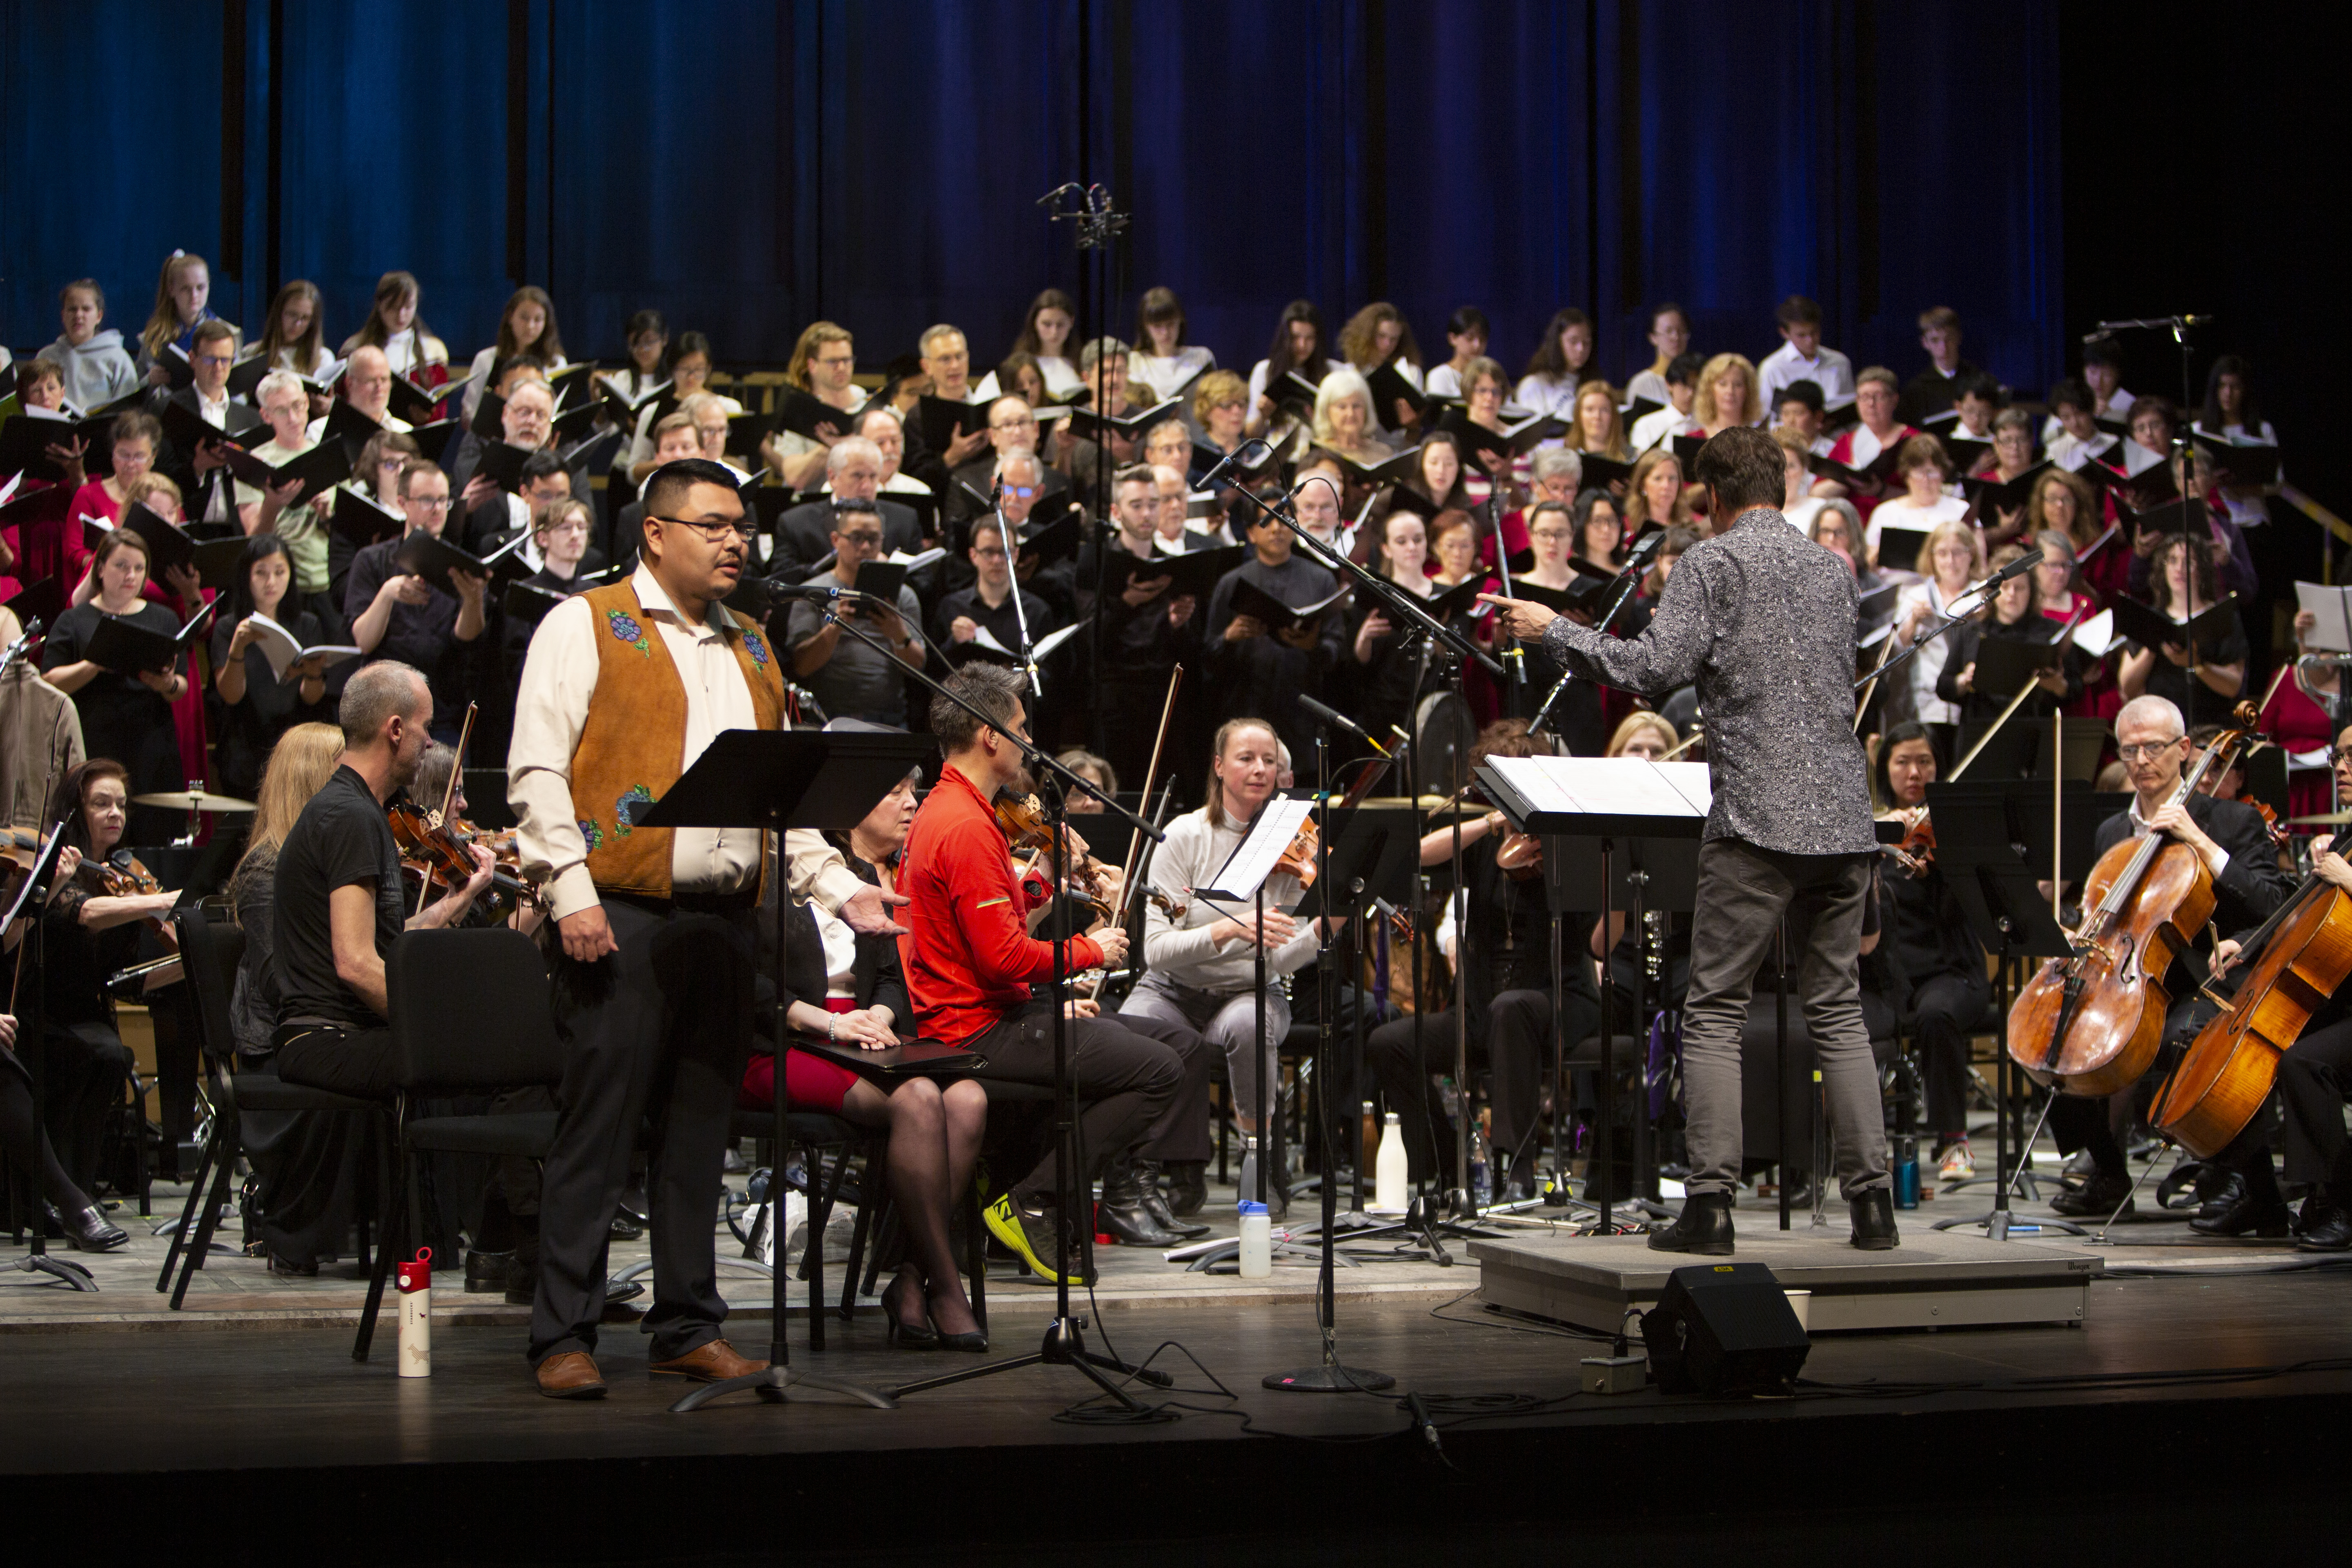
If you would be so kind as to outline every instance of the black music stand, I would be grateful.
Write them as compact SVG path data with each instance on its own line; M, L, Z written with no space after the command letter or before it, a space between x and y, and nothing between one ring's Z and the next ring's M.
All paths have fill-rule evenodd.
M1546 856L1572 854L1568 840L1591 840L1595 847L1591 877L1600 892L1598 918L1605 934L1615 902L1621 853L1634 866L1667 867L1677 845L1689 847L1695 872L1696 850L1712 803L1707 763L1654 763L1623 759L1490 758L1477 771L1482 786L1520 829L1546 838ZM1588 1166L1585 1199L1600 1211L1588 1234L1617 1235L1634 1227L1616 1220L1613 1166L1615 1110L1613 986L1601 986L1601 1118L1593 1152L1599 1170L1597 1184ZM1554 998L1555 1031L1563 1013Z
M51 827L23 881L16 901L0 920L0 932L21 918L26 921L15 972L21 978L29 969L34 982L30 987L17 986L19 1007L16 1050L30 1081L33 1121L37 1139L46 1126L44 1010L45 969L42 952L42 914L63 842L63 821ZM51 1256L47 1250L41 1194L37 1179L26 1193L30 1214L28 1252L13 1266L16 1271L48 1275L78 1291L98 1292L91 1271L77 1260ZM40 1166L38 1148L32 1152L36 1171Z
M761 829L778 836L779 852L772 875L784 875L781 836L791 827L848 830L937 749L932 738L884 731L793 731L737 729L722 731L667 792L633 819L633 827L728 827ZM786 1307L790 1270L782 1235L777 1234L775 1261L771 1270L772 1321L768 1367L757 1373L701 1385L670 1406L673 1413L689 1413L730 1393L755 1389L765 1401L782 1402L794 1385L845 1394L877 1409L896 1408L895 1398L849 1380L803 1373L789 1366ZM776 932L773 1040L776 1056L774 1110L777 1173L771 1184L771 1225L782 1230L781 1171L789 1144L783 1055L791 1037L784 1020L789 999L782 984L786 922L779 919Z
M2033 1234L2046 1229L2083 1236L2084 1228L2056 1216L2019 1226L2008 1209L2015 1184L2030 1161L2033 1133L2024 1133L2014 1167L2010 1159L2011 1118L2015 1088L2007 1033L2016 959L2063 956L2074 951L2041 889L2050 871L2049 791L2042 783L1972 782L1927 785L1927 803L1936 826L1936 860L1978 942L1996 961L1996 1006L2001 1021L1995 1079L1995 1166L2000 1187L1993 1209L1980 1215L1937 1220L1931 1228L1940 1230L1982 1225L1990 1240L2006 1240L2012 1230ZM2086 787L2063 787L2061 811L2070 800L2076 822L2088 818L2092 798ZM2066 845L2090 846L2092 833L2067 831Z

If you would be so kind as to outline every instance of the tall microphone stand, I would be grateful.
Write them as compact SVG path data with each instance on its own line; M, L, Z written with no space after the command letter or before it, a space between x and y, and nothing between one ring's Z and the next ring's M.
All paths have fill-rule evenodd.
M1084 1210L1087 1180L1081 1163L1066 1018L1068 921L1052 919L1054 1086L1058 1174L1056 1198L1064 1247L1055 1261L1055 1311L1037 1352L936 1377L908 1383L889 1391L894 1398L1042 1363L1072 1366L1130 1412L1143 1407L1107 1373L1117 1373L1166 1388L1173 1384L1168 1375L1088 1351L1082 1335L1086 1321L1073 1314L1068 1280L1084 1250L1076 1226L1089 1220ZM884 644L843 616L837 601L846 591L829 594L824 616L846 634L898 662L924 686L1012 742L1022 752L1046 805L1046 820L1053 828L1053 885L1057 894L1066 879L1066 789L1085 782L1030 740L1006 733L997 721L924 671L902 665ZM1164 842L1164 834L1141 816L1113 800L1100 796L1106 812L1123 817L1154 843Z
M1006 551L1008 566L1011 572L1011 596L1014 607L1019 637L1018 659L1028 681L1033 707L1043 703L1042 686L1030 629L1026 619L1019 574L1017 547L1002 510L1003 481L1000 474L995 483L992 500L992 507L997 525L1001 547ZM1098 558L1105 552L1097 547Z

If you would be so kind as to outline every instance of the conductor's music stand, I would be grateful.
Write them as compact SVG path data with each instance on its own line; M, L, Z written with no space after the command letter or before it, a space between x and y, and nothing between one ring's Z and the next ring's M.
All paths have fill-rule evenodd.
M1633 865L1668 865L1677 842L1696 846L1711 807L1710 763L1540 756L1487 759L1476 772L1481 786L1520 829L1546 838L1546 855L1578 853L1566 840L1591 840L1601 928L1605 935L1614 908L1621 854ZM1600 1212L1588 1234L1619 1235L1640 1223L1620 1224L1615 1215L1613 1128L1616 1110L1613 987L1603 984L1600 992L1601 1114L1592 1156L1599 1169L1597 1183L1589 1165L1585 1196ZM1563 1010L1554 999L1555 1035L1561 1029Z
M1979 942L1996 958L1996 1005L2001 1022L1995 1079L1995 1166L2000 1184L1994 1207L1985 1215L1936 1221L1936 1230L1982 1225L1990 1240L2006 1240L2011 1229L2046 1228L2082 1236L2083 1228L2055 1216L2016 1227L2008 1205L2042 1121L2026 1134L2012 1168L2009 1150L2011 1107L2015 1091L2007 1031L2015 960L2070 954L2073 945L2053 915L2043 886L2049 863L2030 855L2033 818L2050 795L2042 783L1971 782L1927 785L1927 804L1936 826L1937 863ZM2087 803L2088 792L2078 787L2065 795ZM2089 835L2068 834L2068 839L2089 843Z
M782 835L790 827L849 830L936 749L932 738L885 731L788 731L737 729L720 732L695 763L659 800L635 816L631 827L751 828L777 835L779 852L772 874L782 875ZM790 1271L779 1235L775 1266L771 1269L772 1317L769 1366L761 1371L698 1386L671 1406L673 1413L688 1413L734 1391L756 1390L763 1399L781 1403L794 1385L844 1394L880 1409L896 1408L895 1398L849 1380L803 1373L789 1365L786 1306ZM773 1039L776 1053L774 1130L779 1165L789 1144L783 1055L791 1037L784 1022L789 997L782 984L786 921L776 926Z

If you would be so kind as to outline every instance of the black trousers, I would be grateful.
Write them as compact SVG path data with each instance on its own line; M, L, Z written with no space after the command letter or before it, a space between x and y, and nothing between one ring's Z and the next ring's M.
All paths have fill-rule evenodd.
M73 1182L56 1152L54 1142L34 1115L30 1076L13 1049L0 1049L0 1154L26 1180L28 1191L36 1192L69 1216L90 1205L92 1200Z
M356 1219L376 1212L383 1122L380 1117L329 1111L268 1111L240 1110L237 1138L257 1175L256 1209L249 1237L260 1239L271 1256L303 1268L343 1255ZM276 1053L239 1053L240 1078L276 1075ZM345 1063L322 1043L306 1051L317 1071L331 1077ZM390 1092L389 1031L377 1031L378 1043L363 1048L363 1055L383 1055L381 1076Z
M1176 1126L1189 1074L1187 1061L1177 1048L1138 1030L1139 1021L1118 1016L1067 1021L1066 1041L1079 1106L1080 1134L1089 1170L1130 1152L1178 1161L1206 1158L1206 1130L1196 1128L1189 1140ZM1049 1087L1055 1082L1052 1005L1034 1001L966 1043L989 1059L988 1079ZM1024 1207L1052 1199L1059 1178L1058 1146L1049 1136L1043 1157L1010 1188ZM1207 1047L1202 1043L1194 1053L1205 1076Z
M2347 1097L2352 1095L2352 1018L2307 1032L2281 1058L2277 1077L2278 1099L2284 1114L2285 1173L2289 1181L2326 1184L2328 1197L2340 1204L2352 1200L2352 1143L2347 1142L2342 1112Z
M1901 1023L1916 1043L1924 1082L1927 1129L1937 1134L1939 1143L1965 1139L1967 1135L1969 1037L1983 1021L1992 999L1990 982L1980 972L1934 974L1916 986Z
M2168 1013L2163 1048L2147 1074L2134 1087L2099 1100L2061 1094L2053 1106L2047 1123L2062 1154L2087 1150L2100 1177L2127 1179L2128 1172L2119 1131L2147 1110L2156 1088L2204 1024L2219 1013L2212 1003L2193 993L2174 1002ZM2245 1176L2251 1194L2258 1201L2275 1202L2278 1198L2276 1177L2268 1149L2269 1112L2266 1105L2231 1143L2220 1152L2210 1163Z
M45 1030L44 1110L48 1133L58 1158L75 1186L84 1193L94 1193L99 1173L107 1116L126 1102L124 1091L135 1065L132 1054L108 1023L91 1021L70 1025L50 1024Z
M603 903L618 951L591 965L555 956L552 967L556 1031L567 1048L556 1137L542 1171L540 1268L528 1357L535 1364L552 1354L594 1351L604 1295L610 1224L626 1184L638 1127L651 1125L650 1205L655 1298L643 1324L656 1362L684 1355L719 1336L727 1310L717 1289L714 1243L728 1131L750 1047L753 1003L753 912L698 913L610 896Z
M397 1088L397 1071L390 1028L353 1031L332 1027L289 1026L278 1030L276 1060L277 1074L285 1081L355 1098L389 1099Z
M1473 1068L1486 1067L1496 1164L1511 1174L1531 1174L1539 1141L1542 1086L1552 1052L1552 1011L1549 995L1539 990L1523 989L1502 992L1487 1006L1486 1030L1470 1035L1468 1057ZM1455 1182L1454 1127L1428 1078L1432 1072L1451 1071L1455 1060L1455 1015L1450 1010L1422 1018L1420 1052L1414 1050L1414 1020L1409 1016L1383 1024L1370 1032L1365 1045L1367 1066L1380 1082L1388 1108L1399 1115L1412 1181L1421 1181L1436 1171L1449 1185ZM1583 1020L1583 1034L1597 1016L1597 1005L1589 998L1577 998L1593 1016Z

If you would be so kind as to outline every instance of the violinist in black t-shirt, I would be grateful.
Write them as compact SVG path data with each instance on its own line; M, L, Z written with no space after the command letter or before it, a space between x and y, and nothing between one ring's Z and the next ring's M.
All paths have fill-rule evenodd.
M279 851L273 894L274 952L278 975L276 1044L278 1076L293 1082L361 1098L386 1097L394 1089L395 1067L389 1025L384 959L402 930L456 924L490 881L494 864L488 849L472 845L475 875L412 918L405 918L399 852L384 811L387 802L415 778L428 737L433 699L419 670L388 659L364 668L347 683L339 710L345 747L333 775L304 808Z

